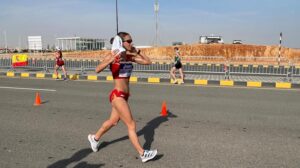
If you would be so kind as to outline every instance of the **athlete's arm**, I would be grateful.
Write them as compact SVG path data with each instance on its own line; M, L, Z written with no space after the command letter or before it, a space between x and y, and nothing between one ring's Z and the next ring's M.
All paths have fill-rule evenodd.
M105 57L103 61L96 67L95 71L96 73L100 73L102 71L110 64L115 60L115 58L120 56L120 54L112 54L110 55Z
M172 56L167 56L171 59L169 61L172 63L174 61L174 57Z
M148 57L141 53L136 53L136 55L132 58L134 62L139 63L137 64L150 65L152 63L149 57Z
M131 51L126 51L126 55L131 57L131 59L132 61L137 63L139 64L148 65L152 63L149 57L148 57L141 53L141 50L138 49L134 47Z

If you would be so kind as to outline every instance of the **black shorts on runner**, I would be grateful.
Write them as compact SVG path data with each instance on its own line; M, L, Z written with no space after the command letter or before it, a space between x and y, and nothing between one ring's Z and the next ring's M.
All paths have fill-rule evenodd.
M182 68L182 65L180 61L179 63L177 63L175 64L175 68L178 69Z

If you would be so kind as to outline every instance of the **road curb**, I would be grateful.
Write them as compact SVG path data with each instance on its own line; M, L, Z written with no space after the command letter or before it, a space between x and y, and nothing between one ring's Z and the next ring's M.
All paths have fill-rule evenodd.
M184 82L188 84L192 84L196 86L206 86L213 85L211 86L229 87L240 86L238 87L257 88L266 88L287 89L300 89L300 84L297 84L289 82L272 82L250 81L244 81L222 80L218 80L196 79L188 79L184 81ZM41 79L48 78L54 79L54 75L50 73L32 72L28 73L22 72L14 72L10 71L8 72L0 72L0 76L12 77L27 78L32 78ZM112 76L106 76L88 75L70 74L69 76L68 74L68 79L73 80L77 80L98 81L111 81L113 80ZM169 79L156 77L142 78L132 76L130 80L131 83L139 83L139 82L155 84L164 83L168 83L173 84L174 82ZM62 78L62 75L59 75L59 78Z

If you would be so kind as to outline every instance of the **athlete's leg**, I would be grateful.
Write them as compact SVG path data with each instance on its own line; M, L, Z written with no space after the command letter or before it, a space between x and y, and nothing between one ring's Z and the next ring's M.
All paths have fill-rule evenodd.
M62 65L62 69L64 74L64 77L67 78L67 74L66 69L64 65Z
M58 71L57 71L59 67L58 65L55 65L54 69L54 73L56 76L57 79L58 77Z
M95 140L97 140L97 141L109 130L114 126L116 126L120 118L118 113L117 112L114 107L112 107L112 111L109 119L105 121L102 125L98 130L95 135Z
M122 98L118 97L116 97L112 102L112 106L115 107L115 108L119 115L121 120L125 123L128 129L128 135L131 142L137 151L140 155L143 155L144 151L145 150L141 147L136 131L136 124L132 117L131 111L127 101Z
M171 79L174 79L172 80L176 81L176 77L175 74L176 68L174 67L172 67L170 73Z
M179 68L179 72L181 77L181 80L184 81L184 76L182 68Z

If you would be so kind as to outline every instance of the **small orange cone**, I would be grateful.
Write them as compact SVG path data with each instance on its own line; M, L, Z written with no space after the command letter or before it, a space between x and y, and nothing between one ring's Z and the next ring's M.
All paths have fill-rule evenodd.
M39 92L37 92L36 95L34 106L37 106L41 105L41 100Z
M161 116L166 117L168 115L166 103L167 102L163 101L162 106Z

